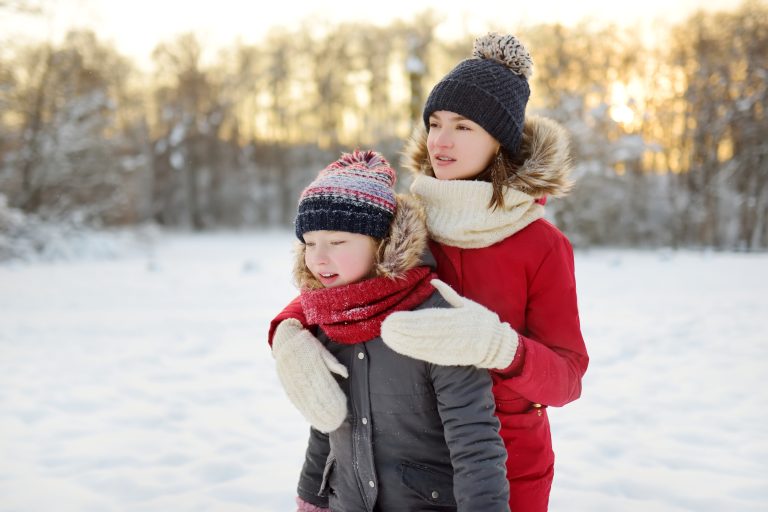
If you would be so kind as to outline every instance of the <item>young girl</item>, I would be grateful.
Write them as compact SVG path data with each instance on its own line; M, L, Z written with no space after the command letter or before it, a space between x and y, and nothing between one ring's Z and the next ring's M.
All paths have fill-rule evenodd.
M499 423L495 415L489 373L467 366L440 366L400 355L385 345L380 338L380 324L391 312L448 307L429 282L435 277L430 268L419 263L428 241L422 213L411 198L396 198L394 192L395 172L377 152L355 152L331 164L301 193L295 230L300 242L294 272L301 291L300 301L308 323L319 326L315 339L296 319L281 322L273 338L273 352L282 377L308 372L305 345L316 347L334 370L346 377L339 386L334 382L327 382L344 394L342 403L330 401L330 408L341 407L342 422L327 434L313 428L298 488L298 511L332 510L337 511L509 510L505 466L506 452L498 433ZM289 391L289 397L300 404L305 397Z
M384 342L399 353L438 364L472 365L489 369L493 379L496 410L507 452L507 476L510 486L510 508L515 511L533 512L546 511L554 472L554 458L546 407L564 405L578 398L588 359L579 324L572 248L565 235L543 218L545 197L565 195L569 190L569 141L563 129L552 120L525 116L532 63L528 52L514 36L490 34L475 41L473 57L459 63L431 90L423 114L425 129L420 127L406 149L407 164L417 175L410 190L426 210L431 252L437 263L437 274L453 288L438 287L455 309L430 309L392 314L381 328ZM327 389L315 388L314 398L303 405L306 417L314 418L323 403L329 403ZM287 377L291 387L309 386L329 371L318 365L317 372ZM301 305L295 300L273 322L271 330L286 318L303 319Z

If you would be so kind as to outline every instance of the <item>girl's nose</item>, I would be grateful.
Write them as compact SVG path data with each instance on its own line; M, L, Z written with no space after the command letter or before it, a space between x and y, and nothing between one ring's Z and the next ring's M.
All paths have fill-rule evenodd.
M318 245L314 250L312 254L312 258L315 264L323 264L327 263L327 250L323 247Z

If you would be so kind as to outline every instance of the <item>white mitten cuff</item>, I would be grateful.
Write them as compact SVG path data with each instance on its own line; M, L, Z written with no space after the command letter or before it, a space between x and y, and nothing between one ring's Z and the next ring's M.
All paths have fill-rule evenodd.
M493 333L490 337L491 341L485 356L476 366L484 368L502 369L506 368L511 364L518 349L519 337L515 330L506 322L502 323L497 321L492 327Z

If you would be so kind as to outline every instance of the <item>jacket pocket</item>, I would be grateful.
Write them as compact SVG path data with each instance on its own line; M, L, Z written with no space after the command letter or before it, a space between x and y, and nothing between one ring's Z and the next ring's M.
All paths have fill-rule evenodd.
M330 486L331 477L336 464L336 456L330 455L327 460L323 472L321 485L317 495L324 497L328 497L329 491L333 492Z
M521 414L530 411L533 406L532 402L521 396L513 398L496 398L495 400L496 410L498 415L515 414Z
M453 475L440 472L423 465L410 462L403 462L400 464L401 474L401 482L428 503L445 506L457 506L453 494Z

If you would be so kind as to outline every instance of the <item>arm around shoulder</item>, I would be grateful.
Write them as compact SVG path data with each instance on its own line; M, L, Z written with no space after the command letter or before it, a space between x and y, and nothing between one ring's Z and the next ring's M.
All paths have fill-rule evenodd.
M485 307L471 300L461 297L447 284L437 279L432 279L432 284L453 308L431 308L393 313L383 322L381 330L383 341L396 352L417 359L436 364L449 365L471 365L481 368L505 368L513 361L518 348L518 335L507 322L501 322L497 314Z

